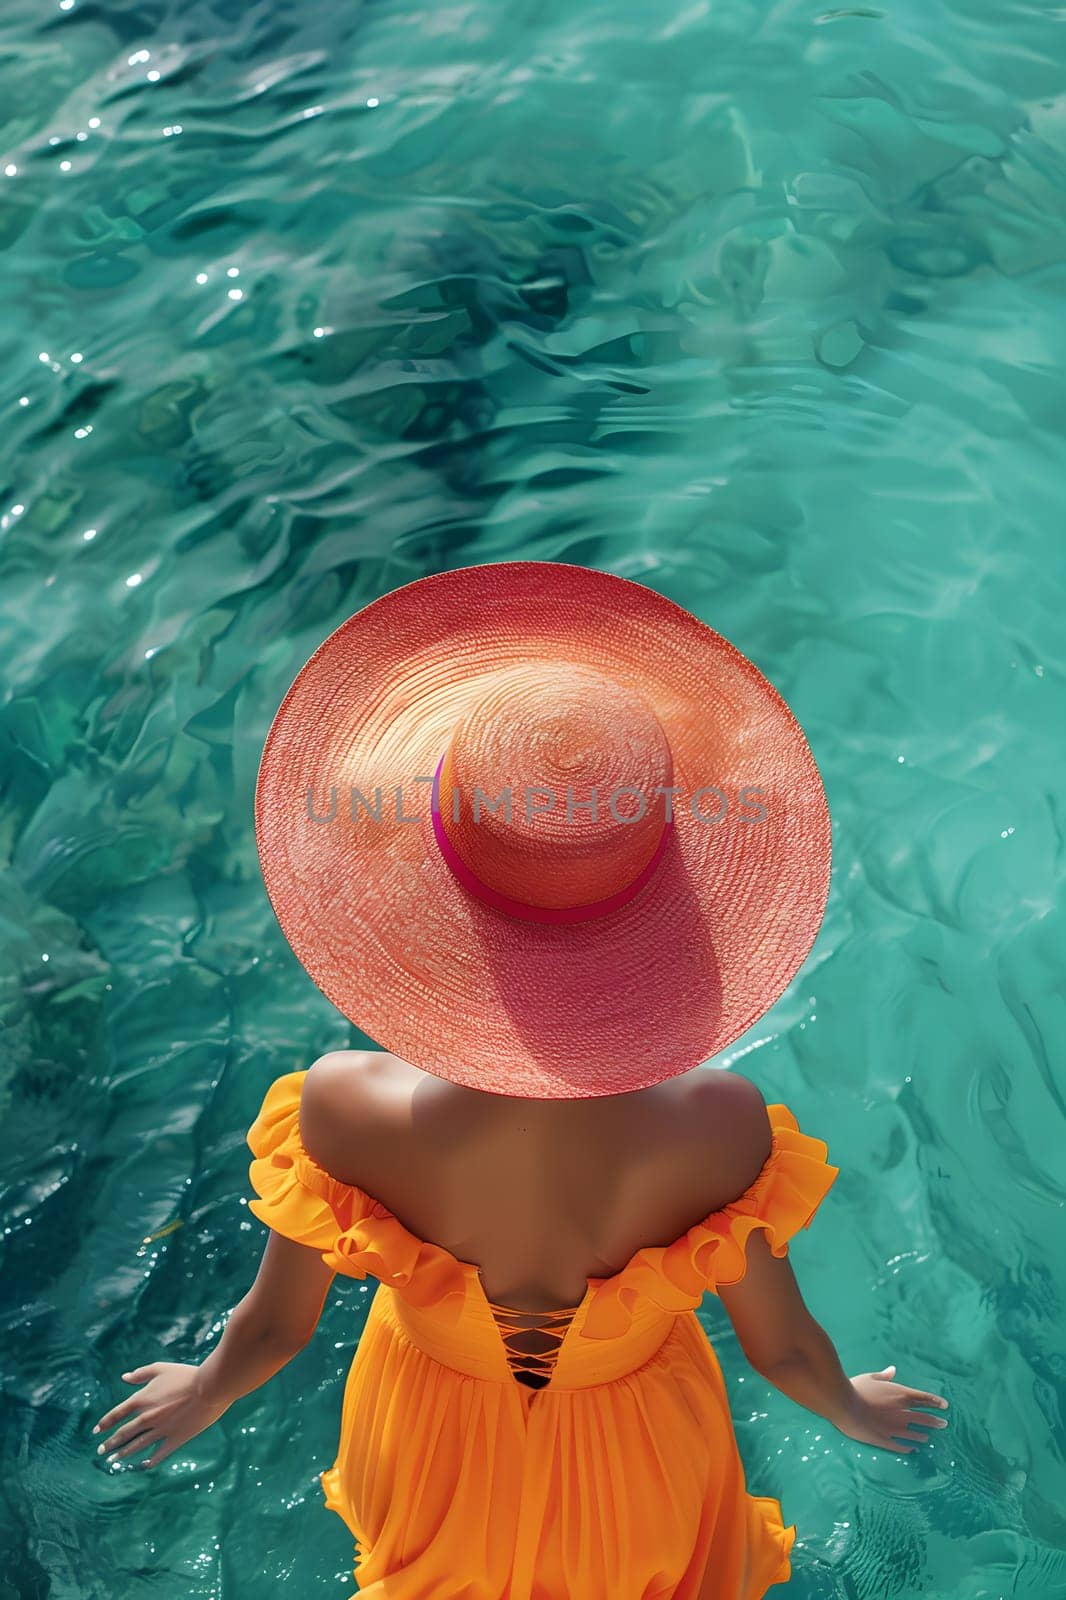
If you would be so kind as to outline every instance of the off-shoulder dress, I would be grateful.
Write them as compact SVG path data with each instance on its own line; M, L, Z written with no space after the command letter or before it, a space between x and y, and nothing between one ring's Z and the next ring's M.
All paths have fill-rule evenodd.
M415 1235L363 1189L336 1180L310 1158L301 1141L298 1115L304 1071L275 1079L248 1134L253 1214L276 1232L316 1249L336 1273L379 1281L346 1379L336 1460L320 1477L326 1503L354 1535L358 1596L379 1600L754 1600L790 1577L795 1525L784 1526L779 1499L748 1494L719 1359L695 1312L706 1291L738 1282L746 1271L746 1242L754 1229L765 1229L774 1256L786 1256L789 1239L808 1224L838 1175L821 1140L803 1133L786 1105L769 1105L772 1149L758 1178L738 1199L703 1219L666 1247L643 1247L612 1277L590 1278L580 1306L535 1319L488 1300L476 1266ZM550 1355L523 1355L533 1323L554 1336Z

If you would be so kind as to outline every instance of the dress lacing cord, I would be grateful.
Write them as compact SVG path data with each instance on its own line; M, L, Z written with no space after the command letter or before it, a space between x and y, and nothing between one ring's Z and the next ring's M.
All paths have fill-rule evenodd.
M501 1335L509 1367L515 1380L533 1389L541 1389L550 1382L562 1343L578 1306L546 1312L521 1311L488 1300L488 1304ZM548 1350L523 1351L511 1342L528 1333L541 1335L551 1341ZM520 1322L533 1317L533 1322Z

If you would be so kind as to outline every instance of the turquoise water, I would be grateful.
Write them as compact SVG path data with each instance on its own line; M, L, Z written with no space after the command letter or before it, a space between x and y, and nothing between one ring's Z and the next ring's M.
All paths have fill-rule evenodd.
M1044 1600L1066 1590L1063 884L1066 569L1060 504L1066 409L1066 12L1025 3L820 9L817 4L472 4L441 7L9 0L0 26L6 87L0 209L3 273L0 782L4 1408L0 1600L252 1600L286 1583L303 1600L351 1593L351 1539L322 1507L316 1474L333 1460L343 1375L367 1305L366 1286L340 1281L311 1348L152 1474L97 1463L89 1431L134 1363L202 1359L255 1271L265 1232L248 1214L246 1129L272 1076L360 1038L316 991L282 941L259 880L251 816L256 764L270 718L296 669L336 624L382 591L437 568L522 556L581 562L636 578L687 605L746 651L789 698L809 733L834 810L835 868L826 924L802 974L775 1009L725 1056L826 1141L842 1176L792 1261L850 1373L897 1363L899 1379L949 1396L952 1427L908 1457L858 1447L754 1378L713 1300L704 1311L725 1366L751 1492L778 1495L798 1534L790 1596Z

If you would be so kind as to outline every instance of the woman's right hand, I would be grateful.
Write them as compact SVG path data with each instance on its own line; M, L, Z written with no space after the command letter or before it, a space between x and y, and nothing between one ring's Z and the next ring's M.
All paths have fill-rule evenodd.
M945 1410L949 1403L941 1396L911 1388L893 1381L896 1368L893 1364L880 1372L861 1374L850 1380L855 1404L846 1417L835 1425L849 1438L882 1448L909 1453L914 1445L897 1443L897 1438L925 1443L928 1435L915 1429L940 1429L947 1426L947 1417L930 1416L927 1412L912 1409L917 1406L930 1406Z

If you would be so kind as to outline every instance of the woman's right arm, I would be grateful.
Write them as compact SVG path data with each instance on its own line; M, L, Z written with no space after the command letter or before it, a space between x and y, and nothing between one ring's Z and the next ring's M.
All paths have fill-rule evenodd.
M895 1367L847 1378L832 1341L805 1305L788 1257L773 1257L764 1230L752 1231L746 1242L746 1272L744 1278L732 1286L719 1285L717 1290L750 1365L767 1381L798 1404L829 1421L848 1437L879 1447L908 1453L914 1444L899 1444L898 1438L920 1443L928 1437L916 1428L938 1429L947 1425L946 1419L913 1408L923 1406L946 1408L946 1399L893 1382Z

